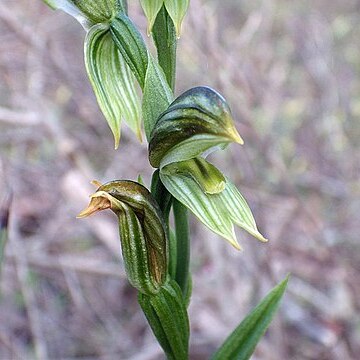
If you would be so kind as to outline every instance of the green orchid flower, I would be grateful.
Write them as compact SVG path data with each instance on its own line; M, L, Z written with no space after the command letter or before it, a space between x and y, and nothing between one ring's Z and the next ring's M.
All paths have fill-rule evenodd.
M54 9L59 9L69 14L79 21L87 32L84 44L84 52L85 64L88 76L100 108L113 134L115 142L115 148L118 148L121 134L121 124L123 120L142 142L141 123L141 102L136 87L136 79L121 52L118 48L111 34L111 25L116 17L126 13L126 2L119 0L43 0Z
M83 218L106 209L110 209L117 215L119 222L119 228L122 251L125 267L130 283L141 292L148 295L156 294L165 282L167 277L167 261L168 257L167 240L165 229L160 209L148 190L144 186L132 181L121 180L117 181L112 181L103 185L96 181L92 182L99 188L91 197L90 205L78 215L78 218Z
M236 129L230 110L224 98L209 87L197 87L187 91L176 99L159 118L151 135L149 146L149 158L152 166L160 169L160 178L167 190L209 228L230 242L235 248L240 249L234 230L234 223L261 241L267 241L259 232L251 211L245 199L233 184L213 165L204 159L207 154L217 148L224 148L233 142L243 145L243 141Z

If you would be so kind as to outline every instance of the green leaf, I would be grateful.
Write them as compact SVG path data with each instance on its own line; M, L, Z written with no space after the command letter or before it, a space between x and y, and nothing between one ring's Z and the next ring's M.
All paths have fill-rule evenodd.
M163 71L152 57L150 55L145 81L145 85L143 93L143 98L142 111L143 115L145 132L147 139L150 139L150 135L154 127L157 120L162 112L166 110L173 99L173 94L168 84Z
M262 301L241 323L226 340L219 350L213 355L212 360L223 360L227 359L236 360L246 360L250 358L254 351L257 344L265 332L278 308L281 299L285 291L289 277L288 277L275 287Z
M148 20L147 34L150 36L156 18L164 2L164 0L140 0L141 5L146 16Z
M189 0L164 0L165 6L168 12L174 23L176 30L177 36L180 37L181 27L181 25L187 11L189 4Z
M210 229L230 242L236 249L241 249L236 239L233 225L236 224L261 241L267 241L258 231L253 215L246 201L233 184L227 178L224 190L219 193L213 194L205 193L196 178L196 174L201 171L200 169L186 173L175 171L180 164L176 163L165 166L160 172L160 177L167 190L179 201L185 206L202 222ZM194 162L191 167L185 164L184 167L190 169L198 164L193 160L188 160ZM171 169L175 166L175 170Z
M121 0L42 0L53 9L58 9L62 10L70 15L76 19L82 24L85 29L89 29L91 27L95 24L103 23L107 23L120 11L125 11Z
M173 360L188 360L189 334L189 321L185 305L183 301L181 290L175 281L170 280L163 286L157 294L153 295L149 295L139 294L138 299L140 305L151 327L156 338L166 354L168 359Z
M102 185L96 182L93 183L100 186L92 196L89 206L77 216L80 218L86 217L101 210L110 209L118 216L122 251L126 270L130 283L141 292L147 294L156 293L165 282L167 277L168 243L164 222L158 205L152 197L149 191L143 186L135 182L126 180L118 180Z
M149 146L149 159L152 166L157 167L163 167L173 162L182 161L196 157L215 147L224 146L232 142L243 143L234 125L230 110L225 100L222 96L212 89L207 87L195 87L185 92L176 99L158 119L151 135Z
M156 20L154 24L152 35L156 46L158 62L160 66L163 70L165 74L168 84L173 92L175 85L176 61L177 39L175 30L173 22L169 15L164 6L163 6L157 16Z
M85 42L85 63L88 75L100 107L113 133L115 140L115 148L119 146L121 120L124 119L127 124L141 141L141 104L135 86L135 79L114 42L107 26L100 24L92 27L87 34Z

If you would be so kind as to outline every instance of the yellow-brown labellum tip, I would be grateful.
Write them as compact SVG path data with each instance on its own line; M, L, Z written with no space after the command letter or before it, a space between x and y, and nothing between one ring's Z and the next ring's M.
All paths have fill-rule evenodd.
M95 213L106 209L110 209L111 207L111 201L106 197L102 196L102 194L101 194L96 193L91 196L91 200L87 208L80 212L77 216L77 218L84 218L89 216Z
M98 188L102 186L102 183L96 180L92 180L90 183Z

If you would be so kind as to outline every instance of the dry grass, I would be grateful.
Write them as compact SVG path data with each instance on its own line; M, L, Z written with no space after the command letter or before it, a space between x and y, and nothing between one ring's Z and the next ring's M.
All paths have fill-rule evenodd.
M238 121L238 128L246 143L243 148L234 147L212 158L240 187L252 206L260 228L271 241L267 246L259 243L238 231L245 252L237 253L220 239L193 221L192 262L194 289L190 310L192 333L192 359L206 359L244 315L287 272L293 273L290 286L279 315L258 348L253 359L357 359L360 352L360 268L359 222L360 52L358 44L360 33L360 6L357 0L311 1L266 0L262 1L215 1L191 0L191 9L186 19L179 47L178 92L199 84L210 85L220 90L228 100ZM145 144L140 146L128 129L124 128L120 149L114 152L112 137L98 108L85 74L82 56L83 31L74 20L59 12L52 12L39 1L0 1L0 199L12 190L14 196L10 225L10 235L1 282L0 313L0 359L161 359L161 352L150 332L136 302L136 294L124 278L115 219L109 213L81 221L74 216L84 207L91 192L90 180L135 179L141 173L147 182L151 174ZM146 22L137 6L130 11L143 30Z

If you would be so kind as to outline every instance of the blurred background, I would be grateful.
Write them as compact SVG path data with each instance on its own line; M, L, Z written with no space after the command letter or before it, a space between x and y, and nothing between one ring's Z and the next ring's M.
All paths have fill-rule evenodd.
M177 94L195 85L209 85L219 90L229 102L245 145L241 147L232 144L225 152L213 154L211 158L238 186L251 205L260 229L271 241L262 245L239 229L237 233L244 252L238 252L192 218L192 266L194 287L190 308L191 328L191 359L207 359L250 309L289 271L292 275L290 285L279 312L253 358L266 360L291 359L358 359L360 352L360 203L359 199L360 149L360 2L356 0L310 1L262 0L251 1L228 0L218 1L192 0L179 43ZM103 182L118 178L136 179L140 173L148 184L152 171L148 163L146 143L141 145L124 125L120 149L114 152L112 135L98 107L85 73L83 58L84 31L76 21L63 13L52 11L39 0L0 0L0 206L6 210L9 196L13 194L6 250L0 289L0 359L122 359L141 360L164 359L161 350L154 339L137 304L136 295L124 276L115 216L107 212L81 221L74 217L88 203L88 196L94 189L89 183L93 178ZM143 31L146 27L146 21L136 1L130 1L130 15Z

